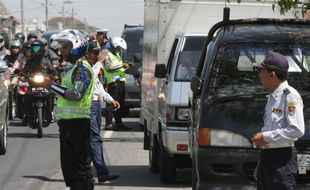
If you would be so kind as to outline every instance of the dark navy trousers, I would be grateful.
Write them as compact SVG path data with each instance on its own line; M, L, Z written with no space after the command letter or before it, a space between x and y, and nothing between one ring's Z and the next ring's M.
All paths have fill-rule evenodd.
M103 151L103 142L100 134L101 126L101 106L100 101L96 101L94 100L92 101L91 110L91 120L90 141L90 153L91 159L95 168L96 168L97 176L101 176L109 174L108 168L107 167L105 163Z
M258 169L258 180L257 189L260 190L296 190L297 164L297 153L295 147L287 147L289 148L284 148L270 149L262 150L261 153L260 161Z

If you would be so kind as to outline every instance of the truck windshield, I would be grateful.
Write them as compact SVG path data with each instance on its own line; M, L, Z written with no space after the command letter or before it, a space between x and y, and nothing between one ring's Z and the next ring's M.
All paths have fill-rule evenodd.
M210 82L209 91L213 96L218 98L222 97L244 95L249 95L263 92L258 75L258 74L254 69L252 65L254 62L260 63L264 60L265 53L269 50L277 51L286 56L289 64L289 72L288 83L301 92L310 90L310 43L247 43L239 43L227 44L219 49L212 72Z

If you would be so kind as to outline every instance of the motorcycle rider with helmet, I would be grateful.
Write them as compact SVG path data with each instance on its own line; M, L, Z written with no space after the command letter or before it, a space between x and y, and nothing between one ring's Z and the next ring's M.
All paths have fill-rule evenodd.
M20 32L16 33L14 37L16 37L14 38L20 40L21 44L23 45L25 41L25 37L24 33Z
M27 41L32 42L37 39L38 39L38 38L37 34L36 34L32 32L28 34L27 37Z
M25 57L22 53L22 46L21 42L17 39L15 39L11 41L10 46L10 55L6 55L4 58L4 60L7 62L9 69L10 72L12 75L17 68L20 72L24 66L26 62L26 58Z
M6 48L5 47L6 40L4 36L0 34L0 59L4 59L5 56L10 54L10 51Z
M14 74L18 74L19 70L20 72L24 66L26 62L26 58L25 57L22 53L21 51L22 47L21 42L17 39L15 39L11 41L10 46L10 55L6 55L4 59L6 62L9 68L8 69L11 76L11 78L9 88L9 119L13 119L16 116L21 118L23 114L22 115L23 110L22 109L24 105L20 102L21 98L19 94L17 93L18 75L14 75ZM14 108L14 103L12 102L15 102L15 106Z
M123 63L120 53L122 49L125 50L127 49L127 43L123 38L119 37L113 37L111 40L111 47L107 54L107 55L104 61L104 75L106 79L108 92L115 100L119 102L121 107L124 105L125 93L125 84L126 80L125 75L125 70L131 67L128 63ZM106 117L106 125L105 129L110 130L114 130L112 129L119 130L119 129L130 130L131 127L124 125L122 121L122 113L120 109L113 112L115 120L115 125L113 128L112 121L112 112L107 110Z
M32 41L30 45L30 51L31 55L29 59L27 60L25 65L23 69L22 70L22 75L29 76L35 73L41 72L46 74L52 78L57 75L57 71L51 66L43 67L42 62L45 52L45 48L44 43L40 40L36 40ZM33 113L32 106L33 98L31 95L27 95L26 98L25 106L27 111L24 114L22 123L26 124L30 122L30 117ZM48 113L52 113L53 111L53 98L52 93L51 95L47 100L47 109L46 109ZM52 117L48 118L49 122L47 123L50 123L51 118Z
M87 40L83 34L79 31L74 29L67 29L56 34L51 45L60 50L62 60L66 62L71 62L73 66L62 79L61 84L54 83L47 85L57 96L56 117L58 121L60 136L61 167L66 186L73 190L94 190L94 184L91 171L90 146L89 140L90 138L90 110L94 87L94 76L91 65L86 62L80 61L80 58L84 56L87 50Z

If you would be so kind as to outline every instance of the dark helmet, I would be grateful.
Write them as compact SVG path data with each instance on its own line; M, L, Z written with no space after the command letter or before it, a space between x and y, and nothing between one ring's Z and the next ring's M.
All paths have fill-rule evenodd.
M27 41L28 41L32 38L38 39L36 38L38 38L37 34L33 33L29 33L27 37Z
M23 52L23 53L26 58L30 58L31 56L31 43L28 41L26 41L23 45L23 50L22 48Z
M44 55L45 47L44 43L40 40L35 40L31 43L30 47L31 45L31 51L32 55L36 57L36 56L40 56Z
M19 33L16 33L14 37L16 38L14 39L19 39L21 43L24 43L25 39L25 35L21 32L17 32Z

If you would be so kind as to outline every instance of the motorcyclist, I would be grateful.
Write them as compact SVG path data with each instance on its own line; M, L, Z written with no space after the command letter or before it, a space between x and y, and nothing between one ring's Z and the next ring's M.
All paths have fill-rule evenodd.
M20 40L21 44L23 45L25 41L25 35L21 32L17 32L19 33L16 33L14 37L16 37L14 38Z
M45 67L42 65L42 61L45 53L45 48L44 43L40 40L34 40L30 45L31 55L30 59L27 60L25 65L22 71L22 74L28 77L32 74L39 72L40 72L44 73L48 75L52 78L57 75L57 71L52 67L51 66ZM25 120L28 124L30 114L33 114L32 105L31 103L33 100L31 95L27 95L26 101L26 105L27 111L23 119L25 123ZM53 96L47 100L47 111L52 114L53 108Z
M37 34L36 34L32 32L28 34L27 37L27 41L32 42L37 39L38 39L38 38Z
M48 47L48 44L46 39L45 38L41 38L39 39L43 42L45 50L44 55L42 61L42 65L44 68L48 68L53 69L58 67L59 65L59 61L60 57L53 51Z
M10 46L10 55L6 55L4 58L5 62L6 61L9 68L10 74L13 74L16 69L17 69L20 71L22 70L26 62L26 58L25 57L22 53L21 51L22 49L22 45L19 39L15 39L11 41Z
M5 42L6 40L4 36L2 35L0 35L0 59L4 59L5 56L10 54L10 51L9 50L5 48Z

